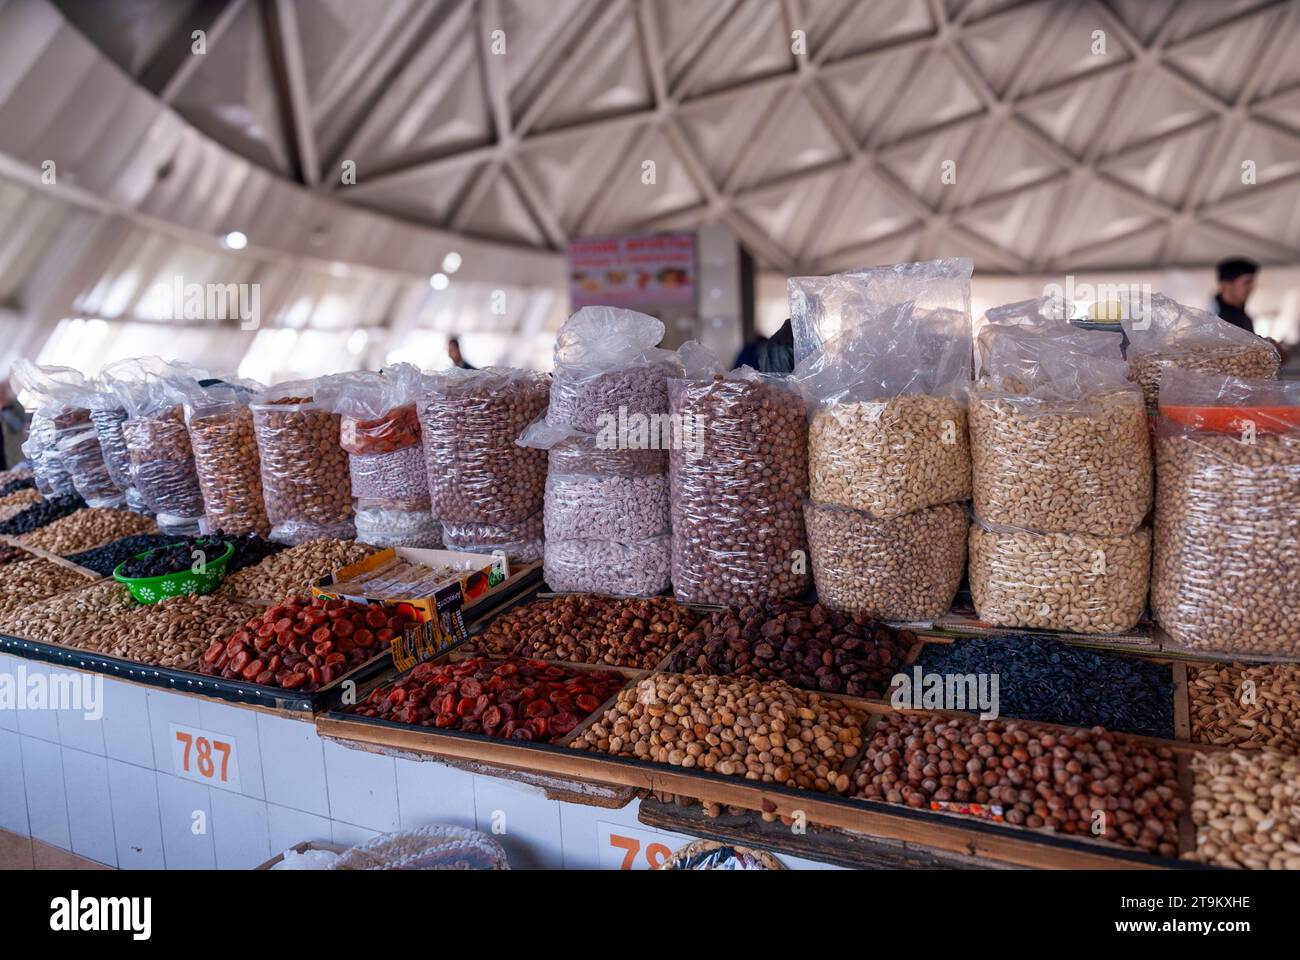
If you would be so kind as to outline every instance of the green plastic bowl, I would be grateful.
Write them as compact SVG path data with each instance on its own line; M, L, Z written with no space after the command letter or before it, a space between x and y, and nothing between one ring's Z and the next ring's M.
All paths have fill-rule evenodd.
M130 578L122 575L122 567L131 560L124 561L114 569L113 578L127 587L132 597L141 604L153 604L170 597L182 595L202 595L210 593L224 580L228 563L234 552L234 544L226 541L226 550L218 559L207 561L204 574L197 574L189 569L151 578ZM139 559L166 548L160 547L136 555L130 559Z

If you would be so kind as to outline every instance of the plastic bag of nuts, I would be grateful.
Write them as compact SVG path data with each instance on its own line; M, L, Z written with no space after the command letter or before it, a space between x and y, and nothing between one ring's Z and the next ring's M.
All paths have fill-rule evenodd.
M37 489L45 496L65 496L76 492L71 475L58 448L58 443L70 432L90 424L90 412L86 405L94 390L81 373L69 367L42 366L25 359L14 361L11 375L18 392L26 392L33 398L28 404L34 411L27 440L22 445L22 451L33 465Z
M516 438L547 406L549 386L546 374L502 368L468 371L455 368L430 377L417 405L430 488L433 515L444 521L495 524L516 524L541 511L546 471L546 452L516 445Z
M1155 616L1172 639L1190 648L1245 654L1300 655L1300 440L1300 382L1247 379L1165 370L1156 435L1157 480L1151 601Z
M355 535L348 456L340 444L340 416L313 399L322 380L281 383L260 394L250 406L261 460L262 488L273 541L299 545L318 538L349 538Z
M441 522L442 538L447 549L477 553L501 553L514 563L531 563L543 560L544 528L543 512L539 510L519 523L502 524L458 522L445 520Z
M544 580L552 590L564 592L589 592L623 596L649 597L663 592L670 585L671 565L671 538L665 534L636 541L620 541L604 539L546 539L544 547Z
M366 507L357 509L354 517L357 540L377 546L404 546L434 549L443 547L442 524L430 514L429 508L411 510Z
M125 494L113 481L108 472L95 429L89 425L69 433L58 442L57 448L77 492L92 507L116 507L125 505Z
M667 475L631 477L584 475L559 475L552 473L547 477L544 506L545 535L547 540L605 540L627 542L638 541L669 532L669 488Z
M91 419L97 435L106 469L114 483L124 491L133 485L128 451L121 427L128 417L126 410L116 400L105 397L103 403L91 409Z
M985 377L971 389L969 409L975 510L987 522L1044 531L1119 534L1132 532L1143 522L1151 504L1152 476L1149 431L1140 392L1128 382L1116 335L1064 326L1004 326L992 324L979 335Z
M1083 634L1124 632L1133 629L1145 610L1150 571L1151 531L1145 526L1131 533L1109 536L1078 533L1047 533L986 525L977 518L970 528L969 557L969 583L979 619L998 626L1051 629Z
M248 405L255 387L250 383L220 383L203 388L187 396L184 408L208 529L234 536L254 532L264 537L271 532L262 490L261 464L251 411Z
M1130 377L1141 386L1149 415L1157 414L1163 373L1172 368L1251 379L1277 380L1281 356L1272 344L1209 313L1180 304L1169 298L1158 294L1153 296L1150 308L1134 311L1136 315L1121 321L1129 342L1127 353Z
M680 374L670 352L656 348L666 332L662 322L647 315L615 307L595 306L580 309L562 325L557 335L554 356L555 371L546 418L549 424L592 434L620 416L645 415L664 412L667 408L667 378Z
M739 606L800 597L809 584L802 502L807 494L807 424L803 400L783 382L741 369L728 378L717 372L711 377L673 380L669 384L671 419L681 427L680 440L670 450L670 470L673 586L679 601Z
M964 504L942 504L888 519L876 519L861 511L809 502L805 506L805 519L818 598L825 606L838 611L897 621L930 621L948 613L959 586L966 559L968 514Z

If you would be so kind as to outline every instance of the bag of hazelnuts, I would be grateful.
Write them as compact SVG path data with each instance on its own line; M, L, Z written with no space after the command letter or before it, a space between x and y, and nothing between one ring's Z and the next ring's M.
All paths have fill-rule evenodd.
M266 538L270 531L262 487L260 457L249 404L254 396L266 388L254 381L222 380L189 391L183 405L203 501L208 530L234 536L254 533Z

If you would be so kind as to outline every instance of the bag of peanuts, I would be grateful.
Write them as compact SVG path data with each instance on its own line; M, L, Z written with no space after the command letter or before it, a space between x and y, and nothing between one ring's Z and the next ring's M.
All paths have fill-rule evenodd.
M1157 620L1174 641L1189 648L1241 655L1300 655L1300 382L1237 378L1168 368L1163 371L1155 444L1156 478L1154 556L1150 601Z
M327 388L332 376L313 380L293 381L273 386L255 397L250 405L261 464L262 490L273 541L295 545L319 538L350 539L356 536L348 455L341 444L340 415L316 400L317 389Z
M122 425L122 432L131 464L134 486L149 509L155 514L160 529L167 534L192 536L199 534L204 514L204 504L185 420L183 404L185 397L198 389L199 380L207 376L206 371L178 361L164 361L156 356L121 361L105 369L105 379L129 415Z
M969 382L971 346L969 319L952 312L935 312L908 301L882 310L873 320L858 323L828 341L795 367L793 377L812 409L809 431L809 467L811 498L818 504L838 504L882 520L936 505L970 498L971 473L965 390Z
M1148 429L1141 392L1128 380L1118 335L1061 325L988 325L980 332L979 348L984 374L968 393L975 513L987 522L1045 532L1073 532L1109 535L1129 534L1143 524L1151 504L1152 470Z
M207 526L210 531L232 536L254 533L266 538L271 532L262 490L260 457L249 404L254 395L265 388L253 381L222 381L193 389L186 397L183 407L202 495Z
M416 402L423 388L424 376L416 366L400 362L384 368L380 373L361 371L337 375L319 387L315 400L340 416L340 444L347 453L358 537L377 546L437 547L441 544L441 527L430 511L430 491Z
M657 347L666 332L663 323L654 317L624 309L602 306L581 308L559 328L554 351L554 373L546 419L552 425L592 434L621 417L662 413L667 409L667 379L680 373L672 353Z
M944 352L951 336L956 335L969 342L971 335L970 284L974 262L965 257L875 267L828 276L790 278L788 282L789 304L796 366L837 337L863 322L879 324L882 313L892 307L904 303L915 303L919 317L934 315L933 330L939 352ZM882 341L892 337L887 331L881 331Z
M672 540L672 581L678 601L740 606L800 597L810 583L802 506L808 490L807 422L802 399L786 378L764 375L746 367L724 375L721 362L698 344L682 378L669 381L670 420L675 430L669 454Z
M550 376L530 371L494 367L481 370L452 369L428 376L417 406L433 515L443 521L505 525L518 524L541 511L546 470L546 452L516 444L521 432L547 408Z
M1179 303L1156 293L1149 308L1133 310L1134 316L1120 321L1130 343L1127 352L1130 377L1142 387L1148 413L1154 416L1157 412L1163 372L1175 368L1252 379L1277 380L1281 356L1270 342L1206 312Z
M22 445L23 454L32 462L37 489L46 497L72 495L77 491L58 445L70 432L90 424L90 412L84 403L90 389L84 376L77 370L65 367L38 365L26 359L19 359L13 363L11 375L17 391L31 394L28 404L34 411L28 438Z

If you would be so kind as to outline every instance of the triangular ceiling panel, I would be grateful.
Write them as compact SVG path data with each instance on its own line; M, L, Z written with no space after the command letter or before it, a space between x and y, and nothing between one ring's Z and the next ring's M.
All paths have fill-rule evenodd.
M1100 167L1104 172L1137 191L1160 200L1171 206L1178 206L1184 201L1189 182L1203 164L1207 149L1213 142L1216 124L1204 123L1189 129L1183 133L1124 153L1103 162Z
M1074 84L1033 97L1027 102L1016 105L1018 115L1076 157L1082 157L1098 133L1115 121L1108 108L1127 77L1125 71L1114 71L1090 79L1086 84Z
M989 242L1027 261L1042 253L1038 245L1043 225L1054 211L1060 187L1056 185L1048 185L1012 195L983 205L977 209L958 216L957 221L961 226Z
M1065 9L1065 22L1058 28L1053 26L1053 40L1050 50L1032 61L1034 65L1032 77L1026 78L1021 89L1030 92L1040 90L1102 70L1109 69L1132 60L1132 54L1114 32L1107 32L1105 54L1093 53L1093 33L1100 28L1100 22L1095 11L1089 4L1069 4Z
M1180 0L1109 0L1109 5L1120 18L1144 44L1149 44L1174 13Z
M822 27L827 36L825 43L825 56L831 61L885 46L900 39L931 34L935 28L927 5L914 3L909 0L876 0L867 4L854 4L837 20Z
M587 234L603 234L631 228L674 211L700 204L703 199L669 141L657 130L652 130L638 143L631 155L625 156L616 164L601 187L604 202L598 202L597 215L587 227ZM643 163L647 160L654 160L655 183L643 183Z
M926 53L890 112L883 121L879 142L888 143L982 112L981 102L959 73L944 50L935 48Z
M1205 200L1209 202L1249 192L1257 187L1300 173L1300 146L1295 139L1285 137L1257 123L1245 126L1234 139L1232 149L1213 172ZM1243 183L1245 160L1254 163L1254 184Z
M1271 9L1249 17L1206 35L1199 36L1165 50L1164 55L1165 62L1213 92L1225 102L1235 101L1280 15L1280 10ZM1295 52L1293 48L1290 53L1294 58Z
M980 169L973 172L972 182L962 194L962 203L967 204L999 193L1031 186L1063 171L1061 165L1046 150L1013 127L994 131L994 149L985 151Z
M1261 237L1300 251L1300 205L1279 203L1274 191L1262 192L1256 197L1245 196L1222 209L1208 211L1208 219L1234 228L1242 233ZM1273 255L1264 259L1274 259Z
M888 237L876 242L835 252L826 256L819 261L821 269L828 273L852 271L874 266L912 261L918 259L919 232L908 232Z
M734 189L742 189L842 158L844 153L802 91L793 88L788 90L773 103L767 125L761 129L770 133L758 141L742 144L743 165L735 180L727 180L727 186ZM765 149L763 144L773 139L778 132L782 145L780 149Z
M1210 2L1188 2L1180 0L1171 11L1174 20L1170 32L1170 40L1175 43L1262 8L1277 5L1276 0L1214 0Z
M790 253L797 258L801 250L796 249L820 216L830 190L837 180L837 171L825 171L791 183L765 188L738 199L736 203L741 212L770 238L788 241Z
M670 79L670 87L681 96L689 97L733 86L757 77L788 71L794 65L790 36L784 25L780 4L762 0L742 0L741 4L731 15L727 16L698 57L687 69Z
M992 17L962 31L958 41L993 88L1000 93L1006 92L1012 78L1027 58L1057 9L1054 3L1040 3Z
M493 176L493 182L480 201L469 214L465 226L466 231L472 234L492 239L521 243L533 246L546 246L546 238L508 176L487 171L485 175Z
M950 161L956 164L955 171L958 184L966 176L975 172L964 168L963 159L979 124L973 121L945 129L928 137L918 137L902 145L882 151L878 159L884 169L932 208L938 208L942 192L952 187L944 178L945 164Z
M1059 224L1059 228L1075 241L1060 248L1067 250L1085 248L1092 244L1123 236L1142 227L1153 224L1155 220L1146 210L1135 205L1132 199L1100 180L1090 179L1070 187L1074 199L1069 223Z
M474 179L482 165L465 164L450 164L415 175L404 176L391 186L375 185L357 193L357 202L372 208L433 227L445 228L458 203ZM341 187L339 196L347 200L350 187ZM365 168L358 168L359 183L364 183Z
M1141 77L1140 82L1130 82L1124 104L1120 104L1121 115L1108 119L1108 124L1100 128L1099 135L1108 138L1112 131L1111 124L1121 124L1112 130L1120 133L1122 142L1110 144L1109 152L1116 152L1215 116L1214 112L1159 71L1149 71ZM1140 100L1135 92L1135 84L1140 93Z
M635 20L625 17L617 20L600 35L588 38L578 55L582 57L582 69L570 74L564 88L537 121L537 129L544 130L651 106L653 100L646 68L642 59L639 36Z
M1174 253L1177 263L1192 265L1217 263L1228 253L1235 256L1243 256L1265 262L1275 262L1278 258L1278 245L1261 240L1253 241L1252 232L1227 234L1210 220L1192 227L1183 238ZM1212 289L1207 279L1207 301Z
M805 242L806 249L798 251L797 259L804 261L828 256L838 251L871 243L920 222L916 218L877 177L857 166L841 172L831 187L833 202L824 219L818 218Z
M526 142L519 155L519 162L545 198L564 198L555 214L566 233L574 234L591 202L607 189L614 169L628 153L634 139L642 134L640 128L625 127L611 130L597 139L579 133L556 136L532 143Z
M760 89L722 98L710 98L695 104L685 104L679 117L679 124L704 163L714 182L720 183L728 177L736 162L737 155L753 142L757 131L767 118L778 95L776 91Z
M665 65L671 78L677 77L687 66L689 56L702 38L702 34L724 0L717 0L717 4L701 3L696 0L660 0L650 5L650 10L653 15Z
M898 103L908 86L908 79L913 69L925 55L923 51L899 50L882 52L850 64L832 65L824 69L819 76L819 83L860 143L879 141L879 128L885 117L898 108Z
M1086 244L1082 245L1078 252L1066 253L1060 258L1066 269L1074 271L1115 269L1131 270L1133 264L1153 261L1158 256L1167 236L1167 230L1160 225L1155 225L1149 229L1140 229L1131 236L1103 243L1090 247Z
M1283 127L1300 134L1300 87L1291 92L1278 97L1259 109L1259 116L1272 121Z
M531 79L538 68L559 52L556 41L566 27L571 24L582 8L584 0L548 0L544 3L538 3L534 0L500 0L499 7L502 12L502 22L495 26L504 32L506 44L506 55L502 57L502 64L510 91L512 108L518 109L517 94L533 92L519 89Z
M195 127L247 157L281 174L289 174L291 163L280 112L258 5L250 3L245 6L176 96L173 104Z
M80 30L126 72L138 78L167 42L176 39L179 27L193 19L199 4L198 0L133 0L129 3L98 2L89 4L83 0L54 0L54 5L76 22Z

